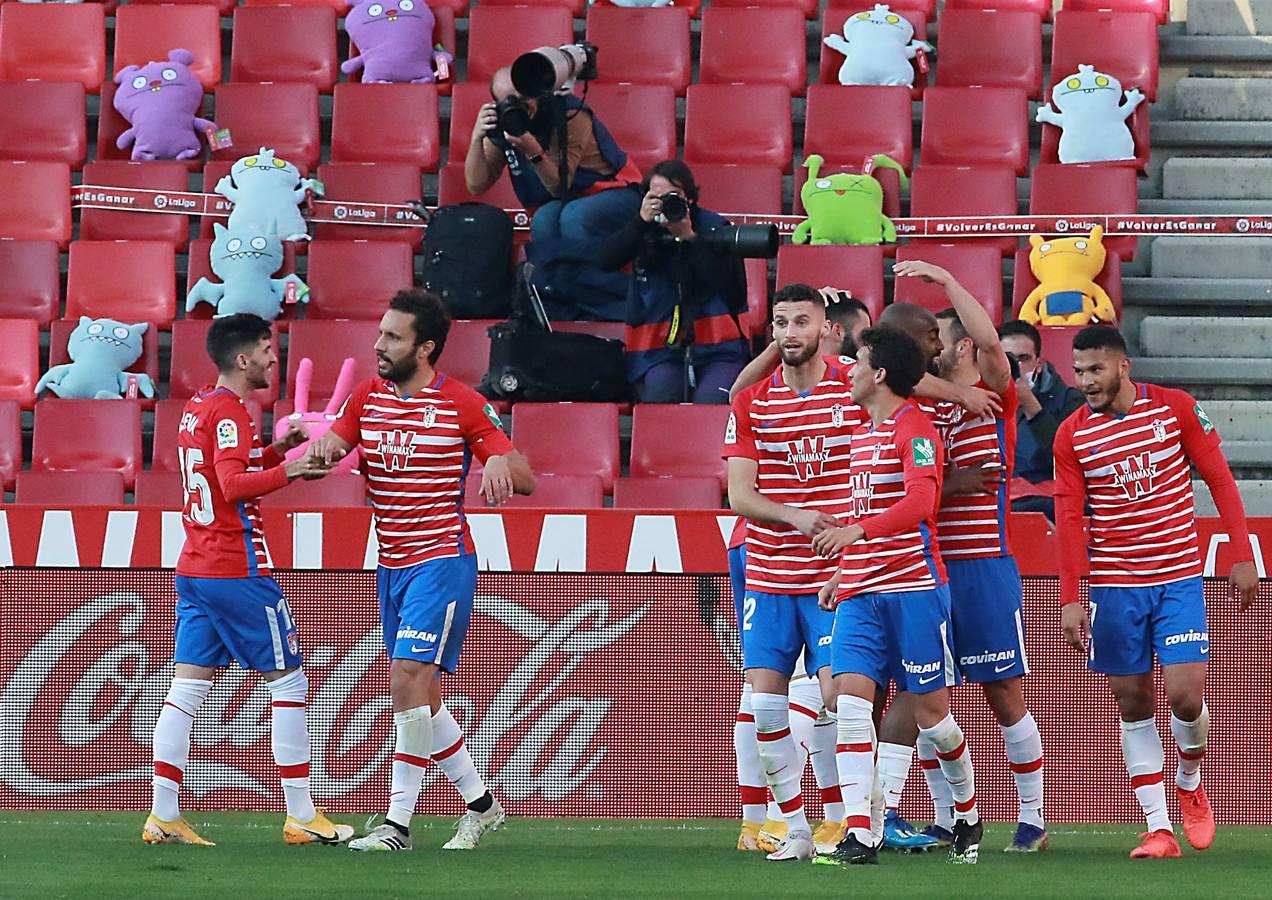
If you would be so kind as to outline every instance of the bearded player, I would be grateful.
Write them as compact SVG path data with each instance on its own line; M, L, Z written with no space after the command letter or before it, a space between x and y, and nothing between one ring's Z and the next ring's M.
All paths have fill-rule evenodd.
M301 663L296 625L281 590L273 578L256 499L297 479L321 478L329 468L307 455L284 463L284 453L308 439L303 427L292 422L283 437L264 449L244 400L255 390L267 387L275 364L270 323L250 313L217 318L208 330L207 351L220 372L217 382L198 392L184 407L177 445L185 497L182 518L186 539L176 567L176 619L173 678L154 730L153 804L141 837L148 844L177 843L209 845L180 815L179 792L189 755L191 730L196 714L211 689L216 670L233 662L260 673L271 696L272 751L279 770L287 812L282 835L286 844L339 843L352 837L352 827L333 823L315 809L309 789L310 742L305 713L308 685Z
M1154 654L1161 663L1178 755L1176 786L1186 839L1198 851L1210 847L1215 835L1214 816L1199 776L1210 724L1204 697L1205 671L1210 649L1190 472L1193 465L1210 488L1236 557L1229 576L1243 612L1254 602L1258 581L1242 501L1220 446L1220 437L1199 403L1183 391L1133 381L1123 336L1109 326L1089 326L1074 336L1073 355L1076 384L1088 401L1060 426L1055 442L1057 532L1061 551L1061 621L1065 639L1078 650L1087 649L1089 668L1106 675L1120 712L1122 747L1132 787L1149 825L1130 858L1167 858L1181 855L1166 808L1163 746L1155 721ZM1090 617L1080 601L1079 589L1085 554L1090 567ZM1091 505L1090 542L1083 548L1083 503Z
M484 463L480 492L490 505L500 505L515 493L530 494L535 486L531 469L502 431L497 415L477 392L433 368L446 342L451 320L439 297L422 290L405 290L392 297L375 344L379 376L356 386L331 430L312 451L329 462L359 446L363 454L379 547L378 587L384 643L390 658L390 690L394 712L395 739L390 800L385 822L349 845L360 852L412 850L410 826L430 756L459 790L468 808L446 849L471 850L506 818L501 805L484 786L453 717L442 701L440 673L455 673L472 612L478 563L463 508L464 483L473 454Z

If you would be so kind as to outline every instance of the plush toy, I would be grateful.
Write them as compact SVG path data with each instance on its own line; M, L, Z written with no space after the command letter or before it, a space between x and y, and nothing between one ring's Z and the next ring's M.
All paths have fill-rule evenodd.
M214 190L234 204L228 223L232 229L256 227L263 234L275 233L290 241L309 240L307 225L298 207L306 201L308 190L321 196L323 186L314 179L302 178L298 169L287 161L277 157L272 149L262 147L257 154L237 160L232 167L231 175L221 177Z
M343 73L350 74L362 69L362 83L433 83L437 77L435 70L444 71L453 61L453 55L433 42L435 19L431 10L423 0L359 0L346 17L346 30L360 54L351 57L340 66Z
M830 34L824 40L826 45L844 55L845 59L838 72L839 83L846 85L887 85L912 87L915 75L911 62L920 50L930 52L935 48L925 40L915 40L913 27L907 19L891 11L888 5L876 4L872 11L863 11L849 16L844 22L842 35Z
M94 320L82 315L68 340L67 351L72 363L54 366L40 378L36 386L36 395L46 388L60 398L99 399L121 399L127 390L130 378L136 379L138 390L145 398L155 397L155 386L149 375L124 371L141 357L143 347L142 337L148 328L148 323L129 325L109 319Z
M1037 110L1036 121L1062 128L1059 144L1060 163L1089 163L1131 159L1135 158L1134 141L1126 121L1145 98L1137 88L1123 93L1121 83L1113 76L1097 72L1089 65L1079 65L1079 72L1052 86L1052 105L1043 105Z
M883 186L869 174L838 173L821 177L820 172L824 159L815 153L807 158L803 166L808 169L808 177L801 190L801 201L808 217L796 227L792 239L795 244L809 243L816 245L873 245L896 241L895 226L883 213ZM895 169L899 173L903 189L908 182L902 167L888 156L880 154L873 157L874 165Z
M211 270L222 280L220 284L203 277L194 286L187 296L187 312L191 311L201 302L212 304L218 317L241 313L252 313L271 321L280 314L291 285L299 302L307 302L309 289L297 275L290 274L278 279L271 276L281 267L284 258L282 245L275 230L264 232L253 225L235 226L232 222L228 227L214 222L214 238L210 251Z
M203 86L189 67L195 57L187 49L174 49L169 52L167 62L150 61L143 68L132 64L119 71L113 80L119 86L112 104L131 126L118 137L116 144L120 151L132 146L131 159L135 161L160 159L183 160L198 157L201 152L200 135L210 128L216 130L216 124L197 115L203 101Z
M1030 268L1040 284L1028 294L1018 318L1035 325L1086 325L1096 321L1115 323L1116 313L1108 295L1094 280L1104 267L1106 254L1102 241L1103 229L1096 225L1087 237L1062 238L1046 240L1041 235L1030 235Z
M311 441L318 439L328 432L338 417L340 409L350 394L354 380L355 362L354 358L346 358L341 366L331 398L322 412L312 411L309 407L310 388L312 377L312 359L302 358L298 365L295 377L295 411L289 416L281 419L275 423L275 439L281 438L286 432L290 422L298 422L305 427ZM356 468L359 457L358 452L349 452L334 466L333 471L351 471ZM288 451L285 458L290 461L304 454L309 449L305 444Z
M656 8L674 5L673 0L607 0L611 5L630 8L647 8L652 7ZM597 0L591 0L594 4Z

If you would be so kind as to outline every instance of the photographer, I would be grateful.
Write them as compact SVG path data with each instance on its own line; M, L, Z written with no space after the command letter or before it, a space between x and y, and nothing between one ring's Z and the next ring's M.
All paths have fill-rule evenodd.
M682 162L670 159L654 166L636 193L639 209L619 232L605 242L599 254L601 265L612 271L633 262L627 293L627 329L625 339L628 376L642 402L671 403L689 400L698 403L727 403L729 387L748 360L748 341L738 318L746 309L746 285L742 258L700 237L730 224L721 215L697 206L698 189L690 169Z

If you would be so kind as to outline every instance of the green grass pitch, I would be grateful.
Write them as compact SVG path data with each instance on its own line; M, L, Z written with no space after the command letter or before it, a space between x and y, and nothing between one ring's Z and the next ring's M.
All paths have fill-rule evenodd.
M448 819L418 817L412 831L417 849L406 854L360 854L329 846L285 847L281 841L282 817L239 813L191 814L187 817L218 847L144 846L139 836L144 814L0 811L0 898L161 898L238 900L294 898L487 898L522 897L760 898L870 896L882 898L1111 897L1259 897L1272 895L1272 828L1221 827L1214 847L1202 854L1185 847L1182 860L1140 862L1126 859L1140 829L1131 826L1052 825L1052 849L1038 856L1018 857L1000 852L1012 833L1009 825L988 826L978 866L950 866L936 853L919 856L884 855L878 867L845 869L794 863L779 865L733 850L738 826L731 820L606 820L513 818L473 853L440 851L454 824ZM362 822L348 816L332 816L362 829Z

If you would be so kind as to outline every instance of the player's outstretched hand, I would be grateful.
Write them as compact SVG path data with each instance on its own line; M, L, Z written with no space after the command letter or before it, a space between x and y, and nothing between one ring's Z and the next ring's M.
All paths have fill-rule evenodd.
M789 524L808 537L814 537L828 529L835 528L839 523L835 518L817 510L805 509L799 509L792 516Z
M1233 564L1228 581L1239 596L1239 609L1243 612L1249 609L1255 601L1259 583L1259 579L1255 565L1252 561L1244 561Z
M328 445L324 447L319 443L310 445L310 450L306 455L311 456L319 463L327 469L334 467L347 453L344 449L336 446Z
M300 478L306 480L315 480L326 476L332 470L319 455L307 452L284 465L289 479Z
M1074 648L1080 651L1085 651L1089 634L1089 619L1085 608L1082 603L1075 602L1066 604L1061 607L1061 619L1062 631L1065 641Z
M480 491L489 506L500 506L512 497L514 490L512 474L508 461L501 456L494 456L487 460L484 467Z
M907 260L897 263L894 267L894 275L902 277L917 277L928 283L933 283L943 286L953 279L947 270L933 264L919 260Z
M307 430L299 420L289 418L286 431L275 443L284 453L303 444L310 439Z
M813 538L813 550L823 557L834 558L840 556L845 548L861 540L864 536L864 531L859 525L833 528L821 532Z
M963 396L957 404L978 418L988 415L997 416L1002 412L1001 398L995 393L975 386L967 386L962 389Z

